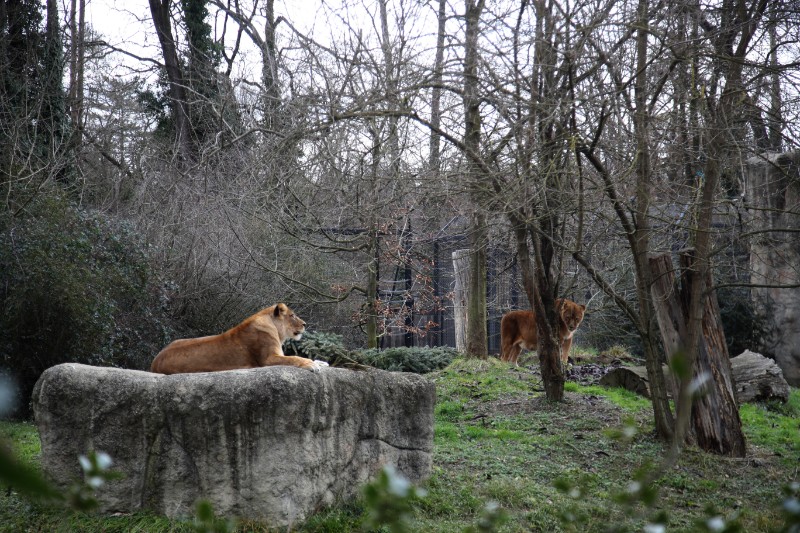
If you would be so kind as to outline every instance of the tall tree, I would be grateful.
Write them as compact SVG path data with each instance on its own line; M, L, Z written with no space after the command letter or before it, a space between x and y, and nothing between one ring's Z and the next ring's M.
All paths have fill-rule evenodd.
M466 172L473 206L469 228L471 253L470 262L470 289L468 293L466 335L466 350L468 355L479 357L486 357L488 350L486 323L487 316L486 291L488 230L484 205L485 189L488 185L487 175L481 163L481 121L479 83L479 65L480 61L479 44L481 15L485 4L485 0L465 0L465 30L463 88L464 119L465 125L463 143L467 164Z
M73 130L73 145L77 150L82 143L83 133L84 109L85 105L84 97L86 46L85 48L86 32L85 16L86 8L86 0L71 0L69 25L70 31L69 72L68 103L70 119Z
M155 29L161 48L168 85L169 103L173 123L176 152L180 160L187 162L194 158L194 151L188 102L187 84L179 56L176 41L172 32L171 0L149 0L151 14Z
M69 171L66 163L68 148L67 138L69 129L65 105L65 95L63 86L64 56L59 22L58 3L54 0L48 0L44 7L38 1L2 2L0 6L0 118L6 139L0 151L0 160L3 184L35 182L33 193L46 181L52 178L68 185ZM43 11L45 15L44 28L41 27Z

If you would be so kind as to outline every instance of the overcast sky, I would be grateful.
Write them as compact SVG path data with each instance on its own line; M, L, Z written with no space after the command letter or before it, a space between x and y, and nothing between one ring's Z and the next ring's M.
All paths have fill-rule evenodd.
M111 45L139 56L153 58L161 62L161 52L153 27L148 0L86 0L86 22ZM275 6L276 16L286 16L297 29L306 32L313 32L321 26L315 23L320 6L318 2L298 0L278 0ZM259 68L257 52L247 37L243 37L243 61L237 65L237 71L233 73L234 77L240 76L251 77L250 69ZM110 63L123 65L115 70L114 74L123 76L142 67L136 60L123 54L116 54ZM232 36L236 26L230 26L227 31ZM247 65L248 60L252 62L252 66ZM209 22L214 23L213 17Z

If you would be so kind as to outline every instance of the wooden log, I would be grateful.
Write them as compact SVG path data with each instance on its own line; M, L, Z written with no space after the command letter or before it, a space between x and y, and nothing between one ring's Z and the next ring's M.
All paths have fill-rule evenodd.
M782 371L775 361L762 355L746 349L742 354L731 359L731 366L738 403L777 399L784 403L788 401L790 390L789 386L783 375Z
M790 390L789 385L783 377L781 369L773 360L756 353L747 350L740 355L730 360L731 370L737 397L738 403L763 401L770 399L774 399L784 402L788 401ZM649 398L650 393L648 377L645 367L641 366L611 368L599 381L600 385L610 387L621 387ZM669 371L666 366L662 368L667 376Z

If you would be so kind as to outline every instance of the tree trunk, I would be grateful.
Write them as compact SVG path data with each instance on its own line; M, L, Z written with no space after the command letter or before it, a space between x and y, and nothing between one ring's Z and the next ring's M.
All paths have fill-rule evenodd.
M186 93L186 84L177 51L175 40L172 33L172 23L170 11L171 0L149 0L150 9L155 28L161 47L168 80L170 103L174 123L176 151L182 160L187 161L192 158L192 145L191 130Z
M278 73L278 64L276 38L276 22L274 14L274 0L266 0L265 6L264 35L263 41L259 45L261 49L263 94L265 127L277 131L282 127L282 122L279 112L281 101L281 94Z
M484 358L488 356L487 319L486 281L487 275L487 254L486 249L488 237L485 214L476 212L473 216L472 237L472 246L470 251L469 288L467 299L466 346L466 354L475 357Z
M535 312L538 337L537 351L546 397L550 402L563 401L565 377L561 356L562 344L559 334L560 322L560 310L555 305L556 282L552 273L552 262L554 255L553 242L540 234L554 236L555 226L550 224L550 216L543 217L547 223L544 228L540 227L538 232L529 229L534 247L536 292L532 304Z
M680 339L685 337L685 322L677 318L682 316L677 300L674 296L674 278L672 261L669 253L650 257L649 262L652 273L656 273L651 286L651 291L656 317L658 323L664 350L668 361L681 350ZM671 374L667 380L668 390L673 399L679 397L679 383L675 376Z
M71 36L69 65L70 65L69 91L68 96L70 119L72 124L73 146L77 148L82 144L83 126L84 73L85 53L85 0L71 0L70 15L70 32Z
M692 418L698 445L704 450L736 457L744 457L746 453L746 445L731 375L730 359L721 320L719 307L715 291L708 290L704 298L704 307L702 319L702 331L698 345L698 357L694 364L694 376L707 375L709 380L707 392L695 400L692 407ZM692 269L696 260L692 251L681 255L681 264L692 283L697 283L697 273ZM704 285L709 288L713 285L709 270Z
M471 240L469 291L467 303L466 342L465 350L468 355L485 358L488 354L488 343L486 325L486 284L488 229L483 206L485 194L484 187L487 177L479 164L481 143L481 122L478 71L479 54L478 43L480 17L484 4L484 0L467 0L465 20L464 85L463 103L465 111L465 125L464 140L474 212L471 218L470 230Z
M431 114L430 118L431 128L429 142L429 168L433 178L438 181L440 166L440 134L435 130L439 129L441 121L441 103L444 57L444 43L446 34L445 30L446 18L446 0L439 0L438 13L437 17L438 23L436 52L433 75L431 94Z
M537 349L545 394L548 401L557 402L563 401L565 379L563 366L561 358L561 352L562 348L560 340L557 335L553 335L551 327L551 334L544 334L540 328ZM541 321L537 319L537 329Z
M376 228L369 234L370 243L368 248L371 258L367 264L366 316L366 326L367 348L373 349L378 347L377 319L377 314L376 303L378 299L379 253L379 241Z
M645 346L645 359L652 387L652 402L657 435L662 438L667 439L672 437L674 423L667 399L667 387L661 368L659 353L654 346L653 338L655 331L651 290L653 276L647 256L649 252L651 230L649 222L652 184L651 175L648 97L648 68L649 6L648 0L639 0L637 10L638 14L637 33L637 70L634 87L636 107L634 117L634 127L637 144L636 171L636 195L635 228L630 240L636 273L636 287L637 297L640 307L639 311L640 329Z
M703 450L739 457L744 456L746 451L731 374L730 363L715 294L708 291L703 298L702 328L697 338L696 357L691 366L690 380L704 381L699 398L695 398L691 405L691 425L695 441ZM684 251L681 256L681 265L684 270L680 286L676 287L671 261L662 257L651 260L654 276L659 282L676 288L654 303L661 308L657 312L660 330L670 332L664 339L665 349L674 338L681 339L680 351L687 354L693 347L684 344L687 338L680 335L681 327L688 329L690 315L689 305L697 274L692 268L694 262L693 251ZM684 394L679 399L678 411L686 409ZM711 280L707 278L705 285L711 287ZM682 391L688 383L681 383Z

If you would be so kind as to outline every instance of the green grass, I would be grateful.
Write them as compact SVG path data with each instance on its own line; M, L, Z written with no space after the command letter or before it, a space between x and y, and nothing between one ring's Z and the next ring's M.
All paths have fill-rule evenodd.
M188 525L145 512L122 516L106 516L66 511L23 499L0 483L0 532L16 533L21 532L81 532L92 533L100 531L111 533L136 532L159 533L191 531ZM28 422L14 423L0 420L0 445L9 444L16 458L25 465L39 470L40 442L36 426Z
M651 402L647 399L623 388L609 388L596 385L584 386L568 381L565 385L565 391L574 392L586 395L596 395L604 398L623 409L633 412L641 412L651 408Z
M767 449L783 458L788 465L800 465L800 389L792 389L789 400L786 404L775 402L745 404L740 409L740 414L747 439L752 444Z
M32 466L38 466L38 458L40 451L40 444L37 430L35 425L29 422L24 422L14 423L6 421L0 421L0 437L11 443L12 449L16 457L23 462Z
M647 518L664 509L670 513L670 531L693 531L709 505L726 514L738 512L745 532L767 532L779 527L780 486L796 478L800 452L800 391L794 389L788 404L747 404L740 410L750 450L747 460L726 459L688 447L675 467L657 481L659 498L653 510L640 505L628 508L614 501L644 465L658 463L666 449L653 438L650 402L627 391L566 383L565 403L555 404L545 401L535 361L519 368L490 359L486 360L457 360L447 368L427 376L437 385L433 473L424 486L428 496L415 504L414 531L458 532L477 523L488 501L499 503L509 517L500 531L606 531L612 525L632 531L642 531ZM190 524L160 517L144 512L112 517L73 513L32 504L0 488L0 531L110 531L172 532L191 531ZM291 531L308 532L345 532L359 530L365 517L363 502L357 499L319 513ZM39 441L35 427L29 423L0 423L0 436L12 442L17 456L28 465L38 465ZM633 420L640 430L627 442L611 438L611 430L622 427L626 420ZM261 532L277 531L256 522L240 522L236 531ZM566 511L584 521L578 525L566 524L561 518ZM565 480L574 487L574 493L558 491L556 481Z

